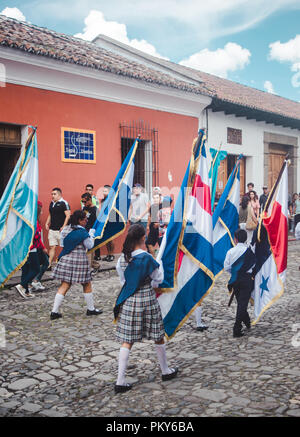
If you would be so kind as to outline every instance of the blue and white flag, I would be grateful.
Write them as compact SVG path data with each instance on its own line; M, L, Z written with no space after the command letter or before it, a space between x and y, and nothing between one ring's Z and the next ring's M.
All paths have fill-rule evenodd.
M195 309L199 306L204 298L210 291L214 282L213 267L212 222L210 191L208 173L208 165L205 147L205 138L204 131L200 131L197 141L194 145L192 154L170 222L165 233L157 259L162 261L164 272L164 282L160 285L158 299L162 314L166 336L170 339L184 323Z
M95 247L88 252L94 252L97 248L106 244L120 235L125 231L128 218L128 213L131 201L131 196L134 174L134 163L136 151L140 140L136 139L133 145L127 155L120 169L109 193L102 205L101 210L93 227L95 230Z
M240 160L242 156L240 156L228 180L223 193L213 214L213 235L214 257L214 266L213 271L216 278L223 271L224 261L228 250L235 246L234 241L234 232L238 229L239 223L240 186Z
M38 183L38 155L36 135L34 130L26 144L21 150L20 156L0 201L0 286L3 286L6 281L18 270L19 270L26 261L35 232L37 219Z

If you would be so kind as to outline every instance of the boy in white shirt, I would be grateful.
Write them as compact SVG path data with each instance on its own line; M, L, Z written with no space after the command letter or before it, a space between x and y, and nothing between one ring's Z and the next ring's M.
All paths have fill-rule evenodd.
M255 266L255 256L252 250L245 243L247 240L247 231L238 228L234 235L234 241L237 245L228 251L224 263L224 270L232 274L228 284L228 289L234 293L237 301L237 309L236 318L233 330L233 337L241 337L245 334L242 331L242 323L246 324L246 329L250 330L250 318L247 309L251 294L254 287L253 269Z

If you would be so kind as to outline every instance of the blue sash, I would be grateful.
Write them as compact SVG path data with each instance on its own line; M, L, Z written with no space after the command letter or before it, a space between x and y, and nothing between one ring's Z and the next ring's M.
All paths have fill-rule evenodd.
M116 302L114 309L114 313L115 319L117 319L120 307L120 306L125 300L136 292L144 282L146 278L150 276L153 271L159 267L159 263L148 253L145 252L140 254L133 257L131 262L129 263L124 272L125 282L121 290Z
M247 271L251 269L251 267L254 267L255 263L255 256L253 252L250 248L247 248L243 254L232 264L231 271L231 277L228 283L228 289L231 290L236 282L237 282L245 278L246 276Z
M72 231L65 237L63 242L64 246L63 249L59 255L58 258L59 259L63 256L69 254L77 246L87 238L89 237L89 234L86 229L82 228L77 228Z

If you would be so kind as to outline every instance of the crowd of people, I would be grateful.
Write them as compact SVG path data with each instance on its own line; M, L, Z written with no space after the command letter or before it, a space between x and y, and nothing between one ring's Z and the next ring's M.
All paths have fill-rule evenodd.
M139 183L135 183L133 189L128 217L129 228L123 246L122 253L117 263L116 268L122 287L114 308L114 313L117 324L116 337L121 343L118 372L114 393L124 393L133 387L125 382L125 376L129 355L133 345L144 338L154 341L163 381L177 377L178 368L168 366L164 341L165 332L160 308L154 290L163 282L164 274L161 262L155 259L172 214L172 197L163 196L159 187L154 187L151 202ZM87 316L96 316L102 314L103 310L95 308L92 286L92 272L94 263L101 259L100 252L95 251L92 256L86 253L94 247L95 230L93 226L99 212L111 190L109 185L104 186L103 200L99 201L93 193L93 186L89 183L81 197L81 208L71 213L69 204L62 196L62 190L57 187L52 190L52 198L45 227L48 232L49 254L43 242L40 219L43 205L38 201L37 226L28 258L22 269L21 283L15 287L23 298L34 298L32 291L46 289L41 283L42 276L47 269L51 269L53 278L61 282L55 296L50 318L52 320L61 319L62 315L59 311L66 294L73 283L82 284ZM255 271L255 256L249 245L258 223L260 213L264 211L268 197L268 189L265 185L259 200L253 183L249 183L247 192L241 198L239 214L239 226L234 235L235 246L227 252L224 264L225 271L232 274L228 285L237 299L237 310L233 333L234 338L243 336L242 325L250 330L250 320L247 309L254 281ZM289 212L295 228L300 227L300 200L296 193L288 204ZM202 321L202 307L198 306L195 311L196 330L202 332L208 328ZM114 247L111 241L106 245L108 254L103 260L110 261L114 260ZM233 265L242 258L243 262L237 274L231 271ZM59 245L61 249L56 263L56 250Z

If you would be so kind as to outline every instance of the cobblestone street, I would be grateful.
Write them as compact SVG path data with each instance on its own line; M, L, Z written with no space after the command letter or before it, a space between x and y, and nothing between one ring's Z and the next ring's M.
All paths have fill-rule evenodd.
M115 341L112 309L120 287L115 270L95 274L93 283L96 305L104 310L103 315L87 318L85 304L80 286L73 286L62 306L63 318L51 322L49 317L57 287L54 281L44 282L48 290L36 294L34 299L22 300L14 288L1 290L0 295L0 321L6 330L6 347L0 347L1 370L0 379L0 416L107 416L174 416L188 417L203 416L300 416L300 371L299 362L300 340L300 299L299 242L289 242L289 254L287 280L284 294L263 316L244 338L233 338L232 333L236 304L227 307L229 298L226 289L227 276L223 274L211 294L203 301L203 320L210 328L204 332L195 331L194 315L167 345L168 364L180 366L178 378L168 382L162 381L153 343L146 341L135 345L130 355L127 381L134 383L133 389L125 394L115 395L113 388L117 373L117 359L120 345Z

